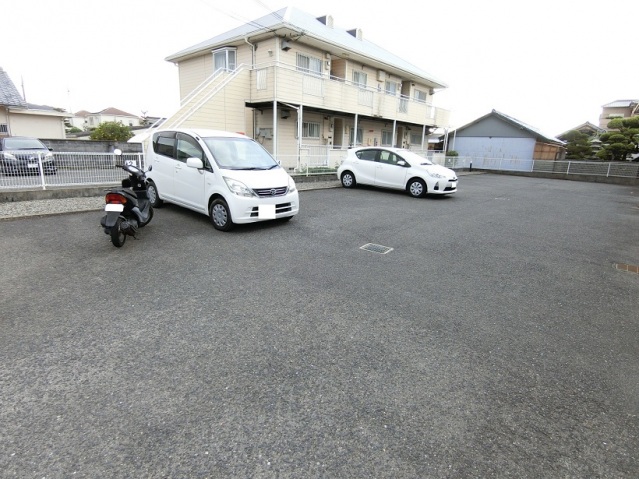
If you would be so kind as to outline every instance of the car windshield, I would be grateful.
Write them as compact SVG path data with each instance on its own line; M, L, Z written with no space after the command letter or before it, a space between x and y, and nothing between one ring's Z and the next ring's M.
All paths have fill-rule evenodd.
M432 161L417 154L412 152L402 152L401 155L409 164L414 165L433 165Z
M212 137L203 139L210 151L214 159L220 168L239 170L269 170L280 166L265 149L259 143L247 138L219 138Z
M38 139L26 138L13 138L9 137L4 139L4 150L38 150L47 149Z

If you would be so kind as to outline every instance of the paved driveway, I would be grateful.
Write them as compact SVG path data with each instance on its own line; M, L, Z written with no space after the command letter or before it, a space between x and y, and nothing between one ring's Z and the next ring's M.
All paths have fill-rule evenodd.
M206 217L171 206L158 210L152 223L121 249L114 248L98 226L100 212L1 221L2 285L0 329L0 469L2 477L93 478L199 477L358 478L494 477L635 478L639 472L639 318L638 309L639 275L616 270L615 263L639 264L639 197L634 187L478 174L464 178L457 196L416 200L400 193L361 188L301 192L301 215L287 223L242 227L227 235L214 230ZM392 248L386 255L359 249L368 242Z

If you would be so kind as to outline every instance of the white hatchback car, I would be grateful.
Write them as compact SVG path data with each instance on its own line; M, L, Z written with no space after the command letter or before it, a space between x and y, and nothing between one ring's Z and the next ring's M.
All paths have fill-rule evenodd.
M299 212L299 196L294 180L258 142L242 134L211 130L176 129L156 131L146 149L148 187L147 192L153 206L158 207L165 201L209 215L215 228L224 231L231 229L235 224L277 219L290 219Z
M454 171L443 166L434 164L429 160L405 149L386 147L359 147L348 150L347 155L337 170L337 175L344 187L351 188L358 184L363 184L395 189L406 190L412 197L421 197L427 194L451 194L456 192L458 179Z

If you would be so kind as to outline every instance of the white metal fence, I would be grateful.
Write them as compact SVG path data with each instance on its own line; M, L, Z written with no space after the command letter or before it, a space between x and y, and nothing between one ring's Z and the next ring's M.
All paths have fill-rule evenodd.
M143 153L127 153L117 156L111 153L72 153L54 152L54 159L57 170L55 174L43 174L42 163L43 156L38 157L38 168L33 170L33 174L7 174L0 163L0 189L46 189L52 187L69 187L111 185L120 183L128 174L119 167L127 160L131 160L141 168L146 169ZM453 169L473 169L520 172L534 172L567 175L585 175L605 177L639 178L639 162L621 162L615 163L572 161L527 160L494 158L445 157L440 153L429 151L414 151L434 162ZM280 155L277 159L292 175L312 175L334 173L346 154L347 149L334 149L318 147L300 149L300 155Z
M466 169L471 168L476 169L521 172L544 173L567 175L580 175L606 177L639 178L639 162L601 162L565 160L561 161L543 160L529 160L498 158L447 157L433 160L437 163L453 169Z
M129 175L120 168L124 161L131 160L138 166L145 169L143 153L125 153L119 156L111 153L75 153L53 152L56 173L50 175L43 167L44 152L33 156L37 156L37 167L31 171L15 173L7 160L0 158L0 189L31 189L36 188L86 186L116 184ZM4 152L19 156L21 152Z

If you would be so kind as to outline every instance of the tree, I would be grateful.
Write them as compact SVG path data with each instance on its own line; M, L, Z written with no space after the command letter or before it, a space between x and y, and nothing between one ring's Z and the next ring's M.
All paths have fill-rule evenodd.
M602 148L597 154L598 157L607 161L625 161L629 154L639 153L639 116L627 118L615 118L608 123L608 129L614 130L601 134Z
M593 158L593 150L590 136L576 130L571 130L562 137L566 142L566 159L573 160L585 160Z
M126 126L121 122L101 122L96 129L91 132L90 139L93 140L126 141L130 139L133 135L130 127Z

